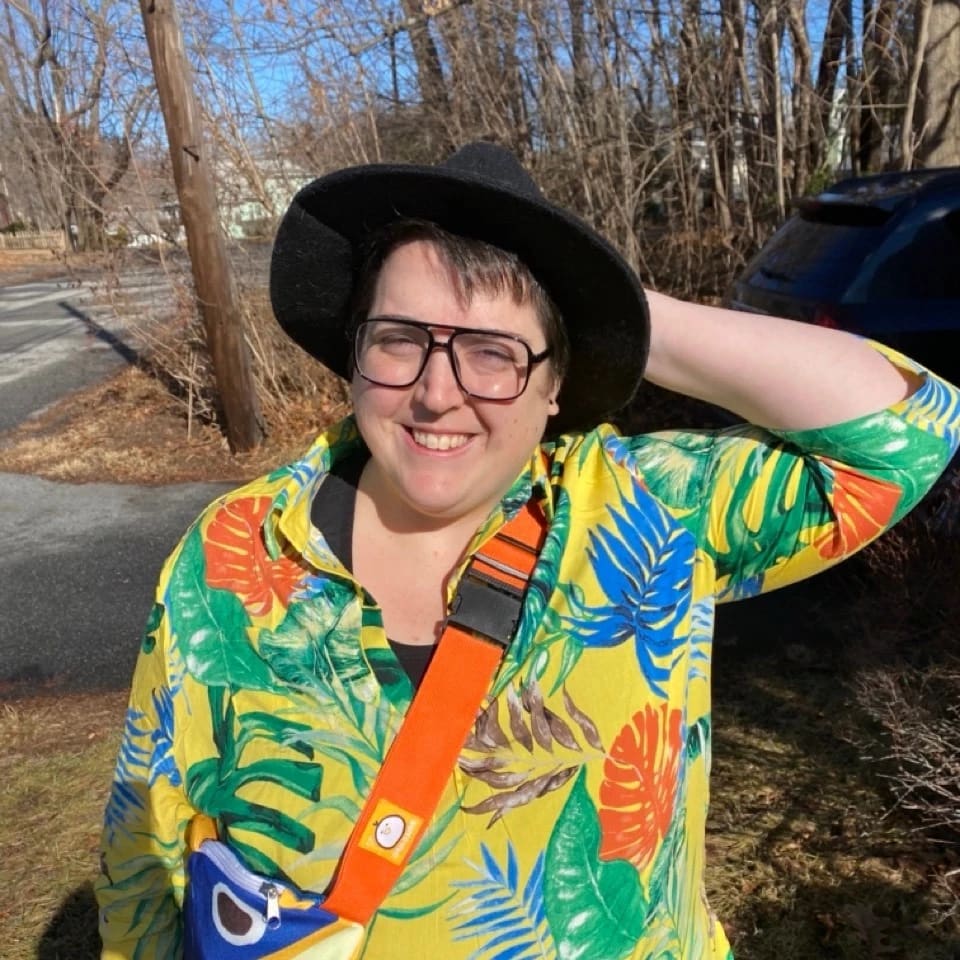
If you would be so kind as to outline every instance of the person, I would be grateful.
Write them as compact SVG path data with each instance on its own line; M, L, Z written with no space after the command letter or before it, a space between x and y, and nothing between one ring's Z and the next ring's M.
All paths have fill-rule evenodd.
M744 598L796 581L841 561L899 520L931 486L958 446L958 394L952 386L884 347L835 330L690 304L648 291L613 247L577 218L548 202L510 152L475 142L436 166L374 165L335 171L302 189L278 228L270 292L277 320L293 339L352 385L353 414L324 432L301 459L218 499L191 527L166 564L142 643L104 827L98 893L105 960L181 956L186 824L203 812L245 868L317 895L327 889L367 793L430 662L466 560L529 501L542 512L548 528L517 630L421 842L367 928L364 958L726 958L731 949L702 892L711 740L711 637L716 602ZM605 419L630 400L641 378L723 407L748 422L725 429L621 436ZM255 941L271 927L248 917L236 956L321 956L275 952Z

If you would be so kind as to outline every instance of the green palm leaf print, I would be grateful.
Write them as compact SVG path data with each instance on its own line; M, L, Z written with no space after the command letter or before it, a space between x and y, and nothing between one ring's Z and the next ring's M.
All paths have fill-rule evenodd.
M248 644L236 640L245 637L250 621L240 600L228 591L209 587L204 580L204 561L200 529L196 525L185 540L180 554L171 572L164 600L174 640L181 648L188 672L199 682L211 686L236 686L257 690L271 690L274 685L270 672Z
M544 885L547 916L560 960L618 960L630 954L643 931L647 911L635 869L625 861L618 860L603 862L599 860L600 828L596 810L586 788L585 772L581 771L557 822L547 847Z

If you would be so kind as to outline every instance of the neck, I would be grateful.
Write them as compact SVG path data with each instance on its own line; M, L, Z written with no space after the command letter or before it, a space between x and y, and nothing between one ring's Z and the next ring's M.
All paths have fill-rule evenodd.
M396 493L371 459L366 464L360 477L357 490L358 502L374 515L384 530L395 536L409 537L412 542L419 537L427 537L433 542L460 543L463 550L482 523L487 519L496 503L484 504L465 514L451 517L425 514L413 508Z

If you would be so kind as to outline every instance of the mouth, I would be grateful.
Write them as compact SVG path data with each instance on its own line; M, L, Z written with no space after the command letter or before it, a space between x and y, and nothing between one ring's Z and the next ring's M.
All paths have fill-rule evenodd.
M452 433L438 433L428 432L411 429L410 433L416 445L429 450L446 451L461 448L469 442L470 436L466 434Z

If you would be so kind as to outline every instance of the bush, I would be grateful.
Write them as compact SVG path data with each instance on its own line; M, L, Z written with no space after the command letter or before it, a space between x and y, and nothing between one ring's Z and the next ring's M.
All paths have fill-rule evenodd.
M283 333L273 317L266 289L256 286L246 288L240 283L238 297L259 405L268 429L281 427L292 406L309 403L323 422L345 415L349 404L347 385L297 346ZM173 307L165 319L148 318L138 326L137 336L142 345L142 365L168 388L184 405L188 432L193 421L223 425L203 324L196 303L188 263L180 268L167 263L173 294Z
M895 671L887 667L861 673L856 683L856 693L860 707L879 724L884 752L872 759L881 761L899 807L914 813L922 826L948 842L960 843L960 659L925 667L902 667Z
M956 573L960 570L960 464L949 468L918 506L899 524L831 574L832 587L844 600L846 626L859 637L853 667L870 667L884 661L904 662L919 666L948 657L960 657L960 642L954 626L960 618L960 593L955 588Z
M0 234L15 236L20 233L26 232L30 230L30 228L23 220L17 220L8 224L0 229Z

